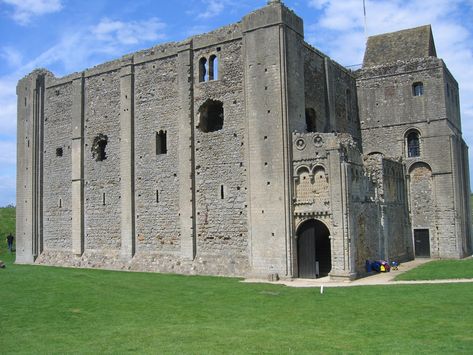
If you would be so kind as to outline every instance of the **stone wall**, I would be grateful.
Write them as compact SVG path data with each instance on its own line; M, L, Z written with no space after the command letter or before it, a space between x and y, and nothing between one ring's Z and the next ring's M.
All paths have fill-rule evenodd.
M85 186L84 190L85 236L85 248L97 251L109 252L119 250L121 246L120 233L120 220L116 217L121 215L120 206L120 126L119 122L120 96L120 88L119 71L115 70L86 78L85 87L84 166L84 172ZM97 154L94 150L94 140L101 134L107 136L107 142L105 150L105 160L98 161Z
M246 141L243 84L243 71L242 40L237 40L213 46L205 47L194 51L194 76L195 80L194 93L194 107L196 127L194 136L195 142L195 171L197 230L197 256L213 257L224 254L229 258L248 258L247 193L247 167L245 163ZM223 103L223 129L211 132L204 132L199 125L201 118L200 108L205 104L208 99ZM214 54L218 59L218 79L199 83L198 76L198 62L202 57L209 58Z
M58 250L67 250L71 248L72 242L70 234L71 226L72 197L71 190L71 141L70 137L72 126L72 85L70 83L63 85L49 88L45 95L44 127L43 170L43 209L44 213L43 220L43 249Z
M135 75L134 81L135 89L135 143L134 148L135 158L136 252L141 253L163 251L179 251L180 247L179 226L179 201L177 197L180 176L177 163L178 159L178 121L175 114L180 110L180 103L176 100L177 94L177 74L176 57L173 56L139 64L134 67ZM166 153L157 154L157 135L162 131L166 136Z

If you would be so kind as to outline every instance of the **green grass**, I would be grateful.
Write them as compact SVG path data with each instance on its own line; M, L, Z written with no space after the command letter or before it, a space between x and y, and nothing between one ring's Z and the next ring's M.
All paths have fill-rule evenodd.
M0 207L0 260L8 262L12 262L15 255L6 253L7 247L6 236L11 232L16 238L15 228L16 230L15 219L15 207Z
M446 279L450 279L473 278L473 257L469 257L461 260L435 260L419 266L416 268L405 273L401 274L396 277L396 280L425 280Z
M371 287L328 288L322 296L318 288L298 289L274 285L241 283L238 279L120 272L21 265L14 265L11 258L5 254L5 243L2 239L0 258L7 261L7 268L0 270L0 354L85 353L189 353L210 354L233 353L251 354L270 353L373 353L377 352L400 353L471 353L473 349L473 335L471 331L473 284L375 286ZM8 213L0 209L2 234L14 227L14 223L4 224L4 213Z
M240 283L238 279L120 272L18 265L9 264L6 269L0 270L0 318L1 322L0 343L1 353L122 353L126 352L147 353L331 353L355 353L378 352L400 353L429 352L470 353L473 349L473 335L471 331L473 284L376 286L370 287L329 288L321 295L318 288L298 289L275 285Z

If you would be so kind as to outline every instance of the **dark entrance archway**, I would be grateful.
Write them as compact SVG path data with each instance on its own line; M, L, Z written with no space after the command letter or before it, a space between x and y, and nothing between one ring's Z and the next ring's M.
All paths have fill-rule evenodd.
M299 227L297 233L297 243L298 277L303 278L314 278L327 276L331 269L331 256L330 233L325 224L318 220L312 220L314 219L303 222Z

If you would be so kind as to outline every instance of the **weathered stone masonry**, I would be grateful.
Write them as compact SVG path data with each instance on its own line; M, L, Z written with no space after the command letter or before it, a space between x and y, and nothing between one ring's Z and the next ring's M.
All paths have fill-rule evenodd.
M471 253L468 159L467 148L461 137L457 83L436 54L431 33L423 28L369 38L364 66L358 73L347 70L304 41L302 20L279 1L269 1L267 6L245 16L242 21L180 42L163 44L59 79L45 69L36 70L18 82L17 263L27 263L199 274L286 277L316 277L351 278L363 275L366 259L409 260L426 248L433 257L462 257Z

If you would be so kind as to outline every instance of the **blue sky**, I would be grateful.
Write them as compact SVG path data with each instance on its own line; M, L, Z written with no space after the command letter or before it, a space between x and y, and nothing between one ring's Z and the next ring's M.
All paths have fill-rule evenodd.
M0 206L15 203L16 156L16 84L19 79L37 67L46 67L58 76L81 70L134 51L170 41L180 41L192 35L208 31L223 25L239 21L245 14L266 4L266 0L176 0L172 1L150 0L0 0ZM367 20L367 34L372 35L432 23L438 56L443 58L459 83L464 137L469 146L473 148L473 0L366 0ZM305 40L343 65L361 64L365 45L363 10L363 0L285 0L285 4L305 20ZM470 167L473 167L473 151L470 155Z

